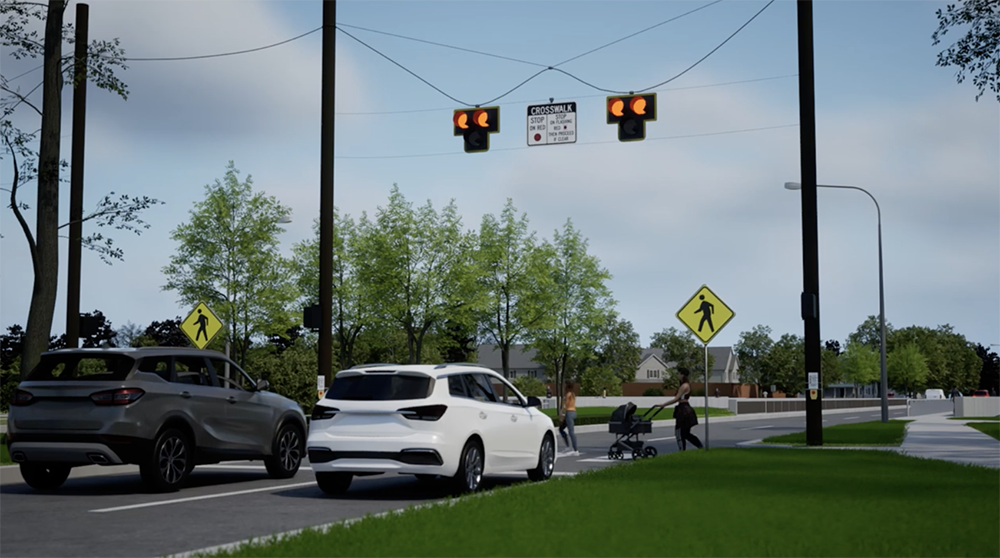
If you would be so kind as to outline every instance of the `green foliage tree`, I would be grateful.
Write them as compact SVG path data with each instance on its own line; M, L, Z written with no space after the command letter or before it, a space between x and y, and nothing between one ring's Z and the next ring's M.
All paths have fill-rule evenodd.
M461 220L453 199L439 214L430 202L415 211L394 183L387 207L379 207L373 222L364 213L358 223L357 258L358 278L366 287L366 301L380 315L383 325L401 328L406 334L408 363L422 362L424 338L435 327L441 327L447 319L462 325L474 322L481 301L472 258L473 236L462 231Z
M892 388L908 395L924 389L928 373L927 359L921 353L916 343L911 342L903 345L898 345L887 356L887 381Z
M33 287L25 331L23 372L30 371L48 346L57 293L59 264L59 230L69 223L59 224L60 172L69 165L60 158L62 91L66 83L75 83L75 56L63 56L64 43L74 43L73 25L64 24L64 14L68 1L50 0L47 4L34 1L4 0L0 5L0 44L4 54L19 60L43 59L43 81L25 92L5 75L0 74L0 135L3 145L1 158L10 157L11 166L9 206L25 237L29 250L33 275ZM160 202L149 197L115 196L112 192L81 220L99 226L140 233L149 226L138 217L143 210ZM116 40L92 40L87 46L87 78L89 83L127 99L127 87L114 73L119 69L124 70L124 51ZM112 259L123 259L122 251L100 233L93 233L81 239L81 245L96 252L107 264ZM37 203L36 224L33 231L23 213L30 208L18 198L19 189L37 180ZM19 116L18 109L22 107L34 112L40 119L40 126L36 132L24 133L14 122L26 122L28 117ZM42 90L41 108L28 99L40 86ZM40 38L37 28L42 23L45 30Z
M317 400L317 380L318 358L317 348L314 343L304 337L300 337L287 349L279 353L273 345L265 345L248 350L247 363L243 368L253 378L265 379L269 382L271 391L296 401L302 406L305 413L309 414Z
M359 281L356 262L357 229L353 219L348 215L341 216L335 207L333 222L332 244L333 248L332 313L334 344L337 349L339 366L344 370L354 364L354 353L359 334L375 320L371 305L365 299L365 291ZM292 271L300 296L300 303L304 306L316 305L319 300L319 255L320 226L318 217L313 224L314 235L312 239L293 245Z
M237 363L244 364L252 338L286 331L292 324L288 308L297 295L294 285L290 280L290 264L280 255L278 235L282 230L278 223L290 211L273 197L254 192L250 175L242 183L234 163L230 160L224 179L205 186L205 199L193 205L190 222L177 226L170 237L180 245L163 272L168 282L161 289L177 291L181 305L193 305L200 301L206 302L227 326L225 338L234 344Z
M643 391L643 396L662 396L664 391L660 388L649 388Z
M958 83L962 83L967 74L972 76L972 80L978 91L976 98L977 102L987 88L997 93L997 100L1000 101L1000 4L995 0L964 0L958 4L950 4L943 10L939 9L935 12L939 22L937 30L932 34L933 45L938 45L949 30L956 29L968 26L967 33L946 49L939 53L936 65L942 67L957 66L956 78Z
M879 353L868 345L858 341L849 341L844 351L840 357L841 361L840 366L845 378L855 386L855 395L857 395L859 386L866 385L877 381L880 377L880 361Z
M525 396L545 397L546 393L546 388L543 382L537 378L529 376L518 376L511 381L515 388Z
M619 384L623 383L634 382L642 353L639 334L635 331L631 322L618 317L616 313L611 313L600 327L598 345L595 360L597 366L609 369ZM620 384L615 392L621 392Z
M741 332L734 348L738 358L740 367L740 378L743 383L756 386L758 395L761 390L761 386L770 384L770 379L767 374L768 370L766 359L774 343L770 336L771 327L759 324L749 331Z
M665 376L674 377L678 368L686 368L690 371L692 383L704 379L705 357L704 345L687 329L679 330L673 326L651 336L650 347L663 349L662 360L669 366L673 364L672 368L667 370ZM714 367L714 356L709 353L708 358L708 367L710 371ZM676 389L680 386L669 387L665 380L664 389Z
M889 345L890 350L909 343L915 343L926 360L928 369L926 387L948 390L956 388L962 391L968 391L978 386L982 367L982 362L972 345L963 335L956 333L950 325L945 324L934 329L920 326L913 326L896 331Z
M871 348L876 351L880 351L881 339L881 326L878 316L869 315L863 323L859 325L855 331L848 336L848 343L854 342L863 344ZM886 326L887 353L890 345L890 341L895 330L890 322L886 321Z
M580 373L580 395L585 396L600 396L606 391L607 395L612 396L618 396L622 394L622 382L609 365L600 364L588 366Z
M821 384L825 388L835 384L839 384L844 382L843 374L840 368L839 351L839 342L835 349L828 345L822 349L821 356Z
M481 288L486 298L478 319L479 329L482 335L497 346L501 353L502 370L505 377L509 374L510 346L530 341L533 329L541 325L548 317L553 303L552 280L545 267L553 255L543 247L538 246L533 232L529 232L526 213L518 217L512 200L508 198L499 220L491 214L484 215L480 226L475 262Z
M765 374L778 391L793 396L805 390L806 384L804 356L804 341L802 337L792 334L783 334L771 347L764 360Z
M567 220L561 232L556 230L551 245L545 248L552 256L548 273L553 281L553 304L550 310L551 319L535 328L531 345L538 350L536 361L546 365L547 371L556 383L561 407L565 381L571 379L592 359L599 342L601 325L606 323L615 303L606 284L612 275L601 266L598 258L587 253L588 242L573 226L571 220Z
M980 380L978 388L990 390L992 395L997 395L1000 391L1000 356L995 352L982 345L977 343L974 349L982 362L982 367L980 373Z

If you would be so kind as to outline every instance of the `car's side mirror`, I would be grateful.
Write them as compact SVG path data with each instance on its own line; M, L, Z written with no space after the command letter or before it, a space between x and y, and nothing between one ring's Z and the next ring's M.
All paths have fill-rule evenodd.
M527 405L530 407L542 407L542 402L538 397L534 396L529 396L527 399Z
M265 391L269 390L269 381L262 379L258 379L256 383L255 390L258 391Z

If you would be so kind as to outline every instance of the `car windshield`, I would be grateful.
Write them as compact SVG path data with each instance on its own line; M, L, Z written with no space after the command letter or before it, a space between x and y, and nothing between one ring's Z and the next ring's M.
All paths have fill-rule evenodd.
M70 353L66 354L43 355L39 363L26 378L26 381L120 381L125 379L134 366L135 360L129 356L118 354L109 354L105 355L93 354Z
M423 399L430 394L431 378L423 375L375 373L377 374L366 374L348 375L336 377L326 395L326 399L383 401L392 400Z

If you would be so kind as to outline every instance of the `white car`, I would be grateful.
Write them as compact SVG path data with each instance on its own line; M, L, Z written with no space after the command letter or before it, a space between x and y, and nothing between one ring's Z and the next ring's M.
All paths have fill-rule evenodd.
M471 492L479 489L484 475L526 470L531 479L537 481L550 479L556 460L556 430L551 419L540 411L541 401L535 397L524 397L503 377L487 368L464 364L418 365L383 364L358 366L338 372L324 398L314 406L307 443L309 459L320 488L328 494L343 494L349 487L353 477L387 473L413 474L423 481L448 476L458 492ZM494 385L506 391L507 403Z

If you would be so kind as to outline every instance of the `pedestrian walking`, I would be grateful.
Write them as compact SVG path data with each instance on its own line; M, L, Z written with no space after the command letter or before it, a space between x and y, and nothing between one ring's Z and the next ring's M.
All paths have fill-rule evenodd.
M701 442L690 430L698 424L697 414L688 401L690 397L689 371L685 368L678 368L680 383L676 396L670 401L654 406L661 408L676 404L673 414L675 421L675 437L680 450L684 452L689 441L698 449L704 448Z
M559 432L567 446L573 448L564 455L571 456L576 456L580 455L575 434L575 420L577 415L576 406L576 397L572 390L574 385L568 381L565 385L565 394L563 412L560 417L560 425Z

